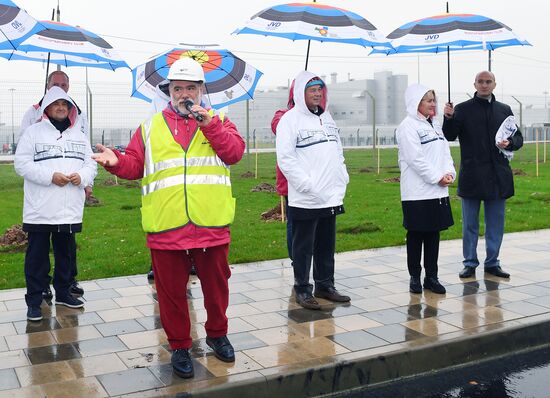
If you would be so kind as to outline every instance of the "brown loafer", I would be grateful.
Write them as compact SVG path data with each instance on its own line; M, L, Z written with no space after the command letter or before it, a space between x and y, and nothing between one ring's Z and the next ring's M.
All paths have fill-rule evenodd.
M317 298L321 298L334 302L348 302L352 299L348 296L340 294L335 288L331 288L324 290L316 289L313 295Z

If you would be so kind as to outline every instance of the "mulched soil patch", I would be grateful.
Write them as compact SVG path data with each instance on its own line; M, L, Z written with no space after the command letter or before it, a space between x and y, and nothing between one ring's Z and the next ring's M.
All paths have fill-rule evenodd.
M514 176L527 176L527 173L524 171L520 169L512 169L512 172Z
M272 221L276 221L281 222L282 220L281 207L280 205L276 205L275 207L261 214L261 219L264 221L268 221L268 222Z
M261 183L255 187L251 189L251 192L264 192L275 193L276 191L275 187L271 184L267 183Z
M25 248L28 242L27 233L22 230L22 225L13 225L7 229L5 233L0 237L0 248L3 251L7 250L20 251Z
M255 177L255 173L251 172L252 171L248 171L244 173L239 177L246 178L253 178Z

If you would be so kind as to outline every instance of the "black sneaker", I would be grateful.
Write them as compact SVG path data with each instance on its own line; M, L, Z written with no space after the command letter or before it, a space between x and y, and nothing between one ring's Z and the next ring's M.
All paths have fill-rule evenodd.
M215 338L206 337L206 342L209 347L214 351L215 356L219 359L224 362L234 362L235 360L234 348L233 348L226 335L221 337Z
M84 306L84 302L70 295L60 297L56 297L56 305L63 305L70 308L81 308Z
M148 273L147 274L147 279L151 281L154 280L154 272L152 266L151 267Z
M411 293L419 294L423 292L420 276L411 276L410 281L410 289L409 289Z
M196 269L194 264L193 266L192 264L190 271L190 275L197 275Z
M177 349L172 352L171 362L173 369L174 373L180 377L185 378L190 378L194 376L194 372L192 360L187 349Z
M42 313L40 307L36 307L32 306L33 307L28 307L27 316L27 320L32 321L39 321L43 319Z
M49 286L42 292L42 298L46 301L51 301L53 297L53 294Z
M72 294L76 296L82 296L84 293L84 289L79 285L77 281L75 281L70 285L69 292Z
M445 287L441 285L437 277L426 277L424 280L424 289L430 290L434 293L439 294L444 294L447 292L446 291Z

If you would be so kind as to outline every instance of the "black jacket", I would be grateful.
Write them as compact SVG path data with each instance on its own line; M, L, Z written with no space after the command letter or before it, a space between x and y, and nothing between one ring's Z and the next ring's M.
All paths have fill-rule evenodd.
M509 116L513 114L511 108L506 104L496 101L493 94L491 102L474 95L474 98L456 105L453 118L449 119L445 118L442 128L447 141L454 141L458 136L461 150L461 159L458 183L458 195L465 198L488 199L505 199L514 195L513 175L508 159L501 154L495 143L495 135L503 121ZM509 140L510 144L506 149L515 151L523 146L523 137L519 129Z

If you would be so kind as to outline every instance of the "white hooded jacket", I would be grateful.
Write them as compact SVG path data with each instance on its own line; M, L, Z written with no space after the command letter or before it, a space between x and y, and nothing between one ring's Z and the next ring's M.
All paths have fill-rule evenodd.
M293 95L296 106L283 115L277 127L276 143L277 163L288 181L288 194L289 206L310 209L316 209L339 206L343 204L346 188L349 178L344 161L343 151L337 126L328 111L328 102L326 84L323 88L325 105L321 107L325 111L319 116L311 112L306 106L304 94L306 83L316 76L312 72L303 71L295 78Z
M447 174L451 174L454 181L456 174L448 143L443 134L439 121L434 118L431 125L425 117L418 112L418 107L423 97L430 89L420 84L413 84L406 89L405 96L407 115L397 129L396 136L398 144L398 160L401 173L400 183L401 201L421 200L442 198L448 196L448 188L440 186L438 182Z
M85 134L81 131L76 108L68 95L60 87L52 87L46 94L42 102L42 120L28 127L20 139L16 152L14 161L15 171L24 178L24 193L23 224L45 224L52 225L77 224L82 222L85 194L84 188L92 183L97 173L97 163L91 158L92 150ZM61 133L50 121L44 112L46 107L59 99L64 99L71 104L69 112L70 127ZM79 173L81 180L80 186L76 186L70 183L62 187L53 184L52 180L54 172L59 172L67 175Z

